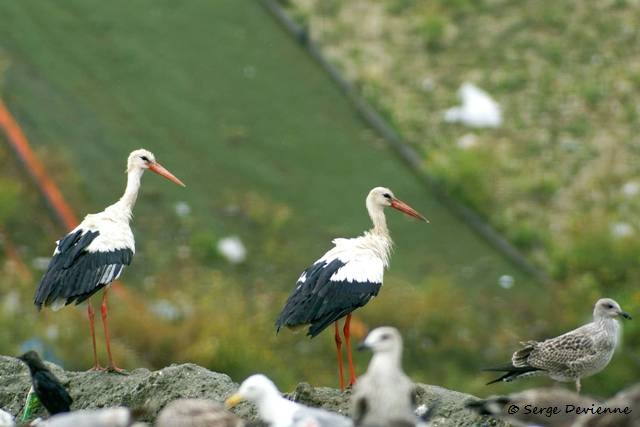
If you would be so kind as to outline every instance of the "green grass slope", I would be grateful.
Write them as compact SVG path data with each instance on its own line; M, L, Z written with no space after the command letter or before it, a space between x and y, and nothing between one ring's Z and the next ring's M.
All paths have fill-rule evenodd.
M330 385L337 384L332 337L328 332L312 341L285 331L275 336L272 324L300 272L327 249L333 237L356 235L369 226L363 200L371 186L386 185L432 220L428 226L388 212L391 230L397 246L380 297L358 312L355 334L362 337L368 327L393 323L405 332L407 370L418 380L478 393L486 379L476 371L479 367L504 360L517 340L551 332L547 323L536 320L543 313L542 306L530 303L534 296L547 305L553 296L524 276L444 209L361 121L330 81L256 2L212 1L141 1L128 4L92 1L70 1L58 4L29 1L0 3L0 54L8 65L2 77L1 94L78 213L98 211L121 195L124 185L124 161L129 151L142 146L153 151L161 162L188 184L183 190L151 174L146 174L133 221L138 249L133 265L123 277L128 292L113 295L111 320L117 358L127 367L165 365L172 362L193 361L230 374L236 381L254 371L264 371L285 387L301 380ZM51 344L70 369L90 366L90 344L81 309L36 315L30 309L31 287L21 287L21 312L1 318L8 324L22 322L5 351L17 351L18 343L35 334ZM33 202L28 213L14 213L15 234L43 233L38 239L24 238L22 253L26 259L47 255L63 230L29 226L30 221L40 223L50 214ZM218 238L238 234L249 249L248 261L239 266L229 266L214 250ZM594 293L578 297L560 330L588 317ZM585 382L585 389L606 384L612 389L623 383L624 371L617 376ZM496 284L502 274L515 276L515 287L506 291ZM192 213L182 218L174 211L177 202L187 202ZM369 357L356 355L361 372Z

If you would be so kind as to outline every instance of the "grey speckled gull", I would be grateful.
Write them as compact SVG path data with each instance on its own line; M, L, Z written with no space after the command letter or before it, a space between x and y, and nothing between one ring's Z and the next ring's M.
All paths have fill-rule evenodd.
M243 420L231 413L227 411L222 403L206 399L177 399L165 406L159 414L155 424L156 427L172 427L176 426L187 427L243 427L245 424Z
M582 378L598 373L606 367L612 358L619 339L620 331L620 326L617 320L620 316L631 320L631 316L622 310L617 302L609 298L604 298L597 301L593 314L593 321L576 329L559 336L541 342L533 341L522 342L522 347L513 354L511 364L503 367L486 369L492 371L507 371L504 375L487 384L503 381L511 381L515 379L536 375L546 375L557 381L566 382L575 381L577 391L580 392Z

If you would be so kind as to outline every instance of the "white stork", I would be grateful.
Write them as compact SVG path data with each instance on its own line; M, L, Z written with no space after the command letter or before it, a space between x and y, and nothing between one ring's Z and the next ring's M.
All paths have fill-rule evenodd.
M352 360L350 340L350 329L351 313L356 309L365 305L373 297L377 295L382 285L384 270L388 266L392 242L386 223L384 208L389 206L421 220L428 222L426 218L405 203L396 198L388 188L376 187L370 191L366 199L366 206L374 227L361 236L349 239L340 238L332 240L335 246L302 273L276 322L277 331L283 326L294 328L309 325L307 335L313 338L334 322L340 381L340 388L344 389L341 349L342 341L340 337L338 320L346 316L343 330L350 371L350 386L355 382L355 374Z
M107 322L107 292L109 285L119 277L125 266L129 265L135 252L134 236L129 225L144 171L148 169L181 186L185 186L181 181L156 161L154 154L142 148L130 153L127 164L127 184L123 196L116 202L98 214L88 214L80 224L63 238L57 241L53 256L35 294L34 303L40 310L43 306L50 306L54 311L72 303L79 304L88 299L99 290L104 288L101 311L109 362L108 371L123 372L116 367L112 359ZM95 364L93 369L101 369L97 356L94 326L94 312L91 302L88 300L88 315L90 323Z

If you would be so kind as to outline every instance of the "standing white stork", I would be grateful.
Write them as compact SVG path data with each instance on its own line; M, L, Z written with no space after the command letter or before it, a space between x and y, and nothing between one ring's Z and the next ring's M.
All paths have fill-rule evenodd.
M50 306L54 311L74 302L79 304L88 299L95 293L104 288L101 309L106 345L109 360L108 371L123 372L113 362L110 345L107 323L107 292L109 285L119 277L125 266L129 265L135 252L134 236L129 225L144 171L148 169L184 187L184 183L157 162L153 153L141 148L130 153L127 164L127 184L123 196L116 202L98 214L88 214L79 225L63 238L58 241L47 270L40 282L36 291L34 301L39 310L44 306ZM93 369L101 369L97 356L94 326L94 312L91 302L88 300L88 315L90 323L95 364Z
M284 326L291 328L309 325L307 335L313 338L334 322L340 381L340 388L344 389L341 348L342 341L340 337L338 320L346 316L343 330L350 372L350 385L354 384L355 380L350 341L350 329L351 313L356 309L365 305L373 297L377 295L382 285L384 270L388 266L392 242L386 223L384 208L389 206L428 223L428 220L408 205L396 198L388 188L376 187L370 191L366 199L366 206L374 227L361 236L349 239L341 238L332 240L335 246L302 273L276 322L277 331Z

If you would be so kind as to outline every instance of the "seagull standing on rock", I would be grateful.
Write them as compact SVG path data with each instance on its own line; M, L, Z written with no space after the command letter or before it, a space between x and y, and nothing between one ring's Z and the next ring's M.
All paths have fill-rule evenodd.
M521 342L522 348L513 353L511 364L502 367L485 369L489 371L507 371L504 375L488 383L507 382L526 377L538 375L545 375L557 381L564 382L575 381L576 389L579 394L581 387L581 379L598 373L606 367L612 358L619 339L620 327L617 318L631 319L630 315L622 310L617 302L609 298L603 298L596 302L593 314L594 321L557 337L540 342L534 341Z
M414 383L404 372L401 365L402 351L402 338L398 330L392 327L379 327L370 332L360 347L372 350L373 354L366 373L359 377L353 388L352 401L352 415L356 426L415 425L420 421L415 414L416 402L416 389Z

